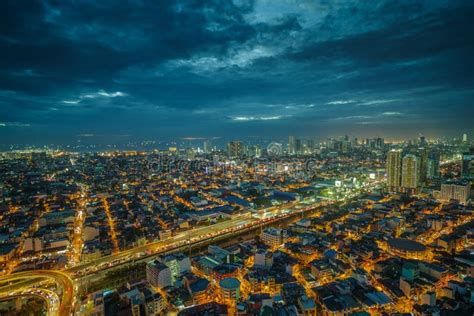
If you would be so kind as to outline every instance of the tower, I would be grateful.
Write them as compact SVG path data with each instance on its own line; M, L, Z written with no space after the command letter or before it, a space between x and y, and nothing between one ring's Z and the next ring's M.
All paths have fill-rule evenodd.
M288 154L292 155L296 153L296 150L295 145L296 147L295 141L295 137L293 136L289 136L288 149Z
M401 184L401 160L402 150L392 150L388 152L387 159L387 167L386 165L387 173L387 183L389 190L393 191L397 191Z
M210 140L205 140L204 143L204 153L211 153L212 151L212 144Z
M241 141L232 141L228 143L228 153L230 157L240 157L244 155L244 146Z
M419 187L420 181L420 160L416 155L409 154L404 157L402 161L402 188L410 190L415 190Z

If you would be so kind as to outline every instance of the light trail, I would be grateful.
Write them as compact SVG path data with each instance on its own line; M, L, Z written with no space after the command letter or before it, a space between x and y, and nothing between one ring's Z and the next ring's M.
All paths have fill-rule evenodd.
M70 315L75 301L75 285L71 278L65 273L59 271L45 270L35 270L33 271L17 272L1 279L2 282L6 282L9 284L1 287L0 288L0 298L7 296L14 291L19 291L27 289L38 283L38 278L51 280L57 284L61 289L62 294L60 297L61 302L58 308L58 315L62 316L65 315ZM31 282L22 282L18 285L14 284L10 285L11 282L26 280L31 280Z
M104 208L108 223L110 231L110 235L113 245L114 249L113 250L114 253L118 253L120 251L116 234L115 228L115 224L110 211L110 206L106 198L102 199L102 200Z
M86 209L88 201L86 197L86 190L84 186L85 185L81 185L81 192L78 198L78 209L76 213L76 217L74 223L74 228L71 247L71 251L69 255L69 260L70 258L69 264L72 266L80 262L84 240L83 239L83 226L85 221L86 215Z

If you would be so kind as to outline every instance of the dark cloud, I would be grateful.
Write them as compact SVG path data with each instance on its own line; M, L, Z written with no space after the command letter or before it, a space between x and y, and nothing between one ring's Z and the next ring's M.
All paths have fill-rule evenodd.
M474 5L469 1L396 1L384 0L368 3L345 1L240 0L230 1L6 1L0 3L0 142L71 142L79 134L128 135L132 138L169 138L187 136L216 136L241 137L263 133L267 136L283 136L290 133L321 137L333 133L384 134L388 136L407 136L411 133L447 133L473 132L474 36Z

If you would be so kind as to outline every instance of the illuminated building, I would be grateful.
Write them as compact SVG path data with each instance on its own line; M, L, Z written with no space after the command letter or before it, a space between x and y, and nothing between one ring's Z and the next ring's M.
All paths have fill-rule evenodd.
M268 270L257 269L257 270L250 271L247 275L248 281L250 285L250 290L254 293L256 293L264 291L273 293L277 291L277 286L275 276Z
M204 143L204 153L211 153L212 151L212 144L210 140L205 140Z
M229 157L242 157L244 154L244 146L242 142L238 141L232 141L228 143L228 153Z
M266 228L262 233L260 237L263 243L271 247L278 247L285 243L287 238L287 234L285 230L284 230L271 227L270 228Z
M393 238L388 241L388 251L395 255L406 258L417 259L423 259L426 255L426 247L422 244L412 240L400 238Z
M465 179L474 179L474 148L471 148L469 152L464 153L462 159L462 177Z
M305 294L298 299L298 305L301 311L301 315L306 316L316 316L317 314L316 304L313 299L309 298Z
M185 273L191 271L191 263L189 257L188 257L181 253L177 253L179 254L173 254L165 256L162 258L160 258L160 261L168 267L171 271L172 279L172 281L173 285L176 278Z
M457 200L459 203L464 204L468 201L470 193L470 186L469 184L457 183L445 183L441 185L441 193L440 200L448 202L451 200Z
M293 136L289 136L288 149L288 154L293 155L296 153L295 142L295 137Z
M387 171L387 183L389 190L394 191L398 190L401 184L401 160L402 150L391 150L387 156L387 163L386 167Z
M172 285L172 273L169 267L157 260L154 260L147 263L146 268L146 279L151 285L155 287L162 288L167 287Z
M427 179L428 164L429 158L429 153L427 149L423 148L419 148L418 151L419 159L418 157L419 167L418 165L419 173L419 184L425 184Z
M430 152L428 156L428 159L426 169L426 175L427 179L429 179L438 178L440 174L439 170L440 166L440 156L438 152Z
M405 156L402 160L402 181L401 185L405 190L409 190L414 191L419 187L420 183L420 162L419 158L414 155L410 154Z
M224 301L227 303L233 304L237 302L237 301L240 297L240 286L241 284L239 280L235 278L224 278L226 279L222 279L219 283L219 286L220 292Z

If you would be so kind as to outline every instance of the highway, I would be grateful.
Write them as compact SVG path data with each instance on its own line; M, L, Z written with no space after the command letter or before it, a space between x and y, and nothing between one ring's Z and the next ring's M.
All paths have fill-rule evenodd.
M62 294L60 297L61 303L57 309L58 315L71 315L75 301L75 297L74 293L76 292L74 282L65 272L46 270L35 270L33 271L18 272L1 278L0 282L11 282L14 284L0 287L0 299L13 293L24 293L29 295L32 293L40 296L39 292L36 293L32 291L26 292L21 290L31 289L34 284L37 284L38 279L53 281L61 290ZM16 281L23 281L25 280L31 280L31 282L21 283L21 286L17 285ZM51 303L52 299L47 295L42 297ZM52 308L50 305L48 308Z
M60 316L59 312L60 304L60 300L58 296L55 292L49 290L36 288L30 288L28 289L24 289L16 291L9 292L7 296L0 299L0 302L6 300L10 300L18 298L33 297L38 298L45 302L46 306L46 310L48 315L56 316Z

